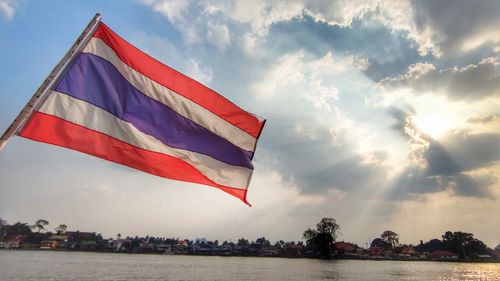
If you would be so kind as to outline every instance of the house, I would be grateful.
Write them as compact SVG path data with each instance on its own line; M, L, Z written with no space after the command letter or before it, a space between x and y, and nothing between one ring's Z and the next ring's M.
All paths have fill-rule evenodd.
M40 244L40 249L54 249L58 248L59 244L60 243L54 240L42 240Z
M27 240L27 235L17 235L13 237L13 238L6 241L6 248L11 249L17 249L21 248L22 244Z
M402 251L401 249L401 253L402 255L411 256L416 256L417 254L417 252L413 246L403 246Z
M95 232L90 232L70 231L66 231L66 235L70 241L95 241L97 236Z
M357 250L359 247L355 244L351 243L342 241L339 241L334 243L334 247L336 250L338 255L339 255L346 258L359 258L359 253L358 255Z
M449 260L458 259L458 255L456 253L445 250L438 250L431 252L429 255L430 258L434 259Z
M305 247L304 246L302 243L298 243L296 244L292 242L293 243L285 243L285 245L283 247L284 252L286 256L293 257L298 257L303 255Z
M111 250L115 252L126 252L130 251L132 243L132 240L130 239L118 239L114 240L110 239L108 242L107 247L108 250Z
M65 248L69 237L66 235L51 235L47 240L53 241L57 242L57 248Z
M384 249L381 247L372 247L368 250L370 250L370 256L375 257L382 257L384 254Z
M277 247L275 246L263 246L260 252L260 255L263 256L278 256L279 252Z

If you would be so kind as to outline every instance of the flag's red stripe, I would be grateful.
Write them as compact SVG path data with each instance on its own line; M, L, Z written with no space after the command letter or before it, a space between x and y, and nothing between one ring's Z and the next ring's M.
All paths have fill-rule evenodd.
M115 51L117 55L121 60L132 68L160 84L185 97L200 105L230 123L251 135L257 138L263 125L263 120L260 120L253 115L243 110L211 89L165 65L141 51L120 37L104 24L101 23L93 36L102 40Z
M210 180L189 164L177 158L163 154L142 149L113 138L104 134L64 120L58 117L39 112L35 112L19 134L21 136L30 139L72 149L133 168L162 177L177 180L192 182L216 187L238 198L247 204L246 197L246 190L231 188L217 184Z

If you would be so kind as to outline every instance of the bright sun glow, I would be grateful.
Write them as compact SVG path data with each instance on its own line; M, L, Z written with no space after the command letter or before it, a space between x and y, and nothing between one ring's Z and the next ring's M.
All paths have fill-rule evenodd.
M450 128L450 124L441 116L437 114L429 113L425 113L423 114L419 114L413 117L412 119L417 128L423 133L427 134L434 139L438 139Z

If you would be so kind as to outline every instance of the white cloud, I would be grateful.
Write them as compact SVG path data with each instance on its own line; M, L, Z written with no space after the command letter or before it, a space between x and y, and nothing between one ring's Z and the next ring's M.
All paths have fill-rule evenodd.
M212 81L213 77L213 72L211 68L200 65L197 61L193 59L189 59L187 62L187 75L191 77L201 83L205 85L207 85Z
M143 4L147 5L152 7L154 11L162 14L167 17L168 20L173 23L181 22L185 21L184 14L190 3L189 1L181 0L171 0L167 1L155 0L142 0Z
M259 37L265 37L273 24L287 21L307 15L320 22L345 27L350 27L354 20L360 20L366 24L379 23L391 30L405 32L410 40L414 40L421 55L432 54L437 57L446 54L453 55L459 52L470 50L489 42L493 43L492 48L498 49L498 44L500 40L500 32L497 27L500 23L498 15L500 8L500 2L493 0L482 1L477 3L472 1L462 1L458 3L446 0L442 1L378 0L374 1L360 0L338 0L332 1L310 0L268 1L260 0L253 1L239 0L234 1L224 0L183 1L143 0L144 4L152 7L154 11L158 12L166 16L169 21L177 25L183 36L188 43L197 43L201 33L204 29L196 23L202 16L205 23L215 19L227 22L239 23L247 26L246 31L238 30L238 34L248 32ZM197 6L203 7L203 13L194 15L188 13L189 7Z
M209 23L208 21L206 38L209 43L213 45L220 51L225 51L227 47L231 44L231 39L229 30L227 26L222 24L218 24L210 22Z
M329 52L322 57L317 59L307 57L305 51L300 51L292 53L288 53L279 58L272 68L268 72L263 79L255 85L255 91L258 97L262 99L270 98L290 92L286 88L287 86L294 87L300 86L302 97L312 102L318 108L333 111L332 104L339 98L340 92L334 81L338 81L338 75L353 72L358 72L367 68L368 64L367 60L359 56L338 56Z
M10 0L0 0L0 11L7 20L11 20L13 18L15 14L14 1Z
M201 41L199 29L197 25L197 21L192 19L188 13L188 10L192 2L191 1L177 0L171 0L167 1L161 0L142 0L143 4L149 6L156 12L161 14L166 17L169 21L179 29L181 35L188 44L195 44Z

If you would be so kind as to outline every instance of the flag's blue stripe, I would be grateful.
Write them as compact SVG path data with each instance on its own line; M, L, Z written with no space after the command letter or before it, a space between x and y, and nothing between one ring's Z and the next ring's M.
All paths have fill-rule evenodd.
M229 164L253 169L251 158L252 153L239 148L223 138L211 132L205 128L180 115L167 106L143 94L129 83L117 70L111 63L95 55L82 53L64 75L57 85L55 90L76 98L90 103L107 111L121 119L132 124L139 130L156 138L165 144L177 148L184 149L208 155L216 159Z

